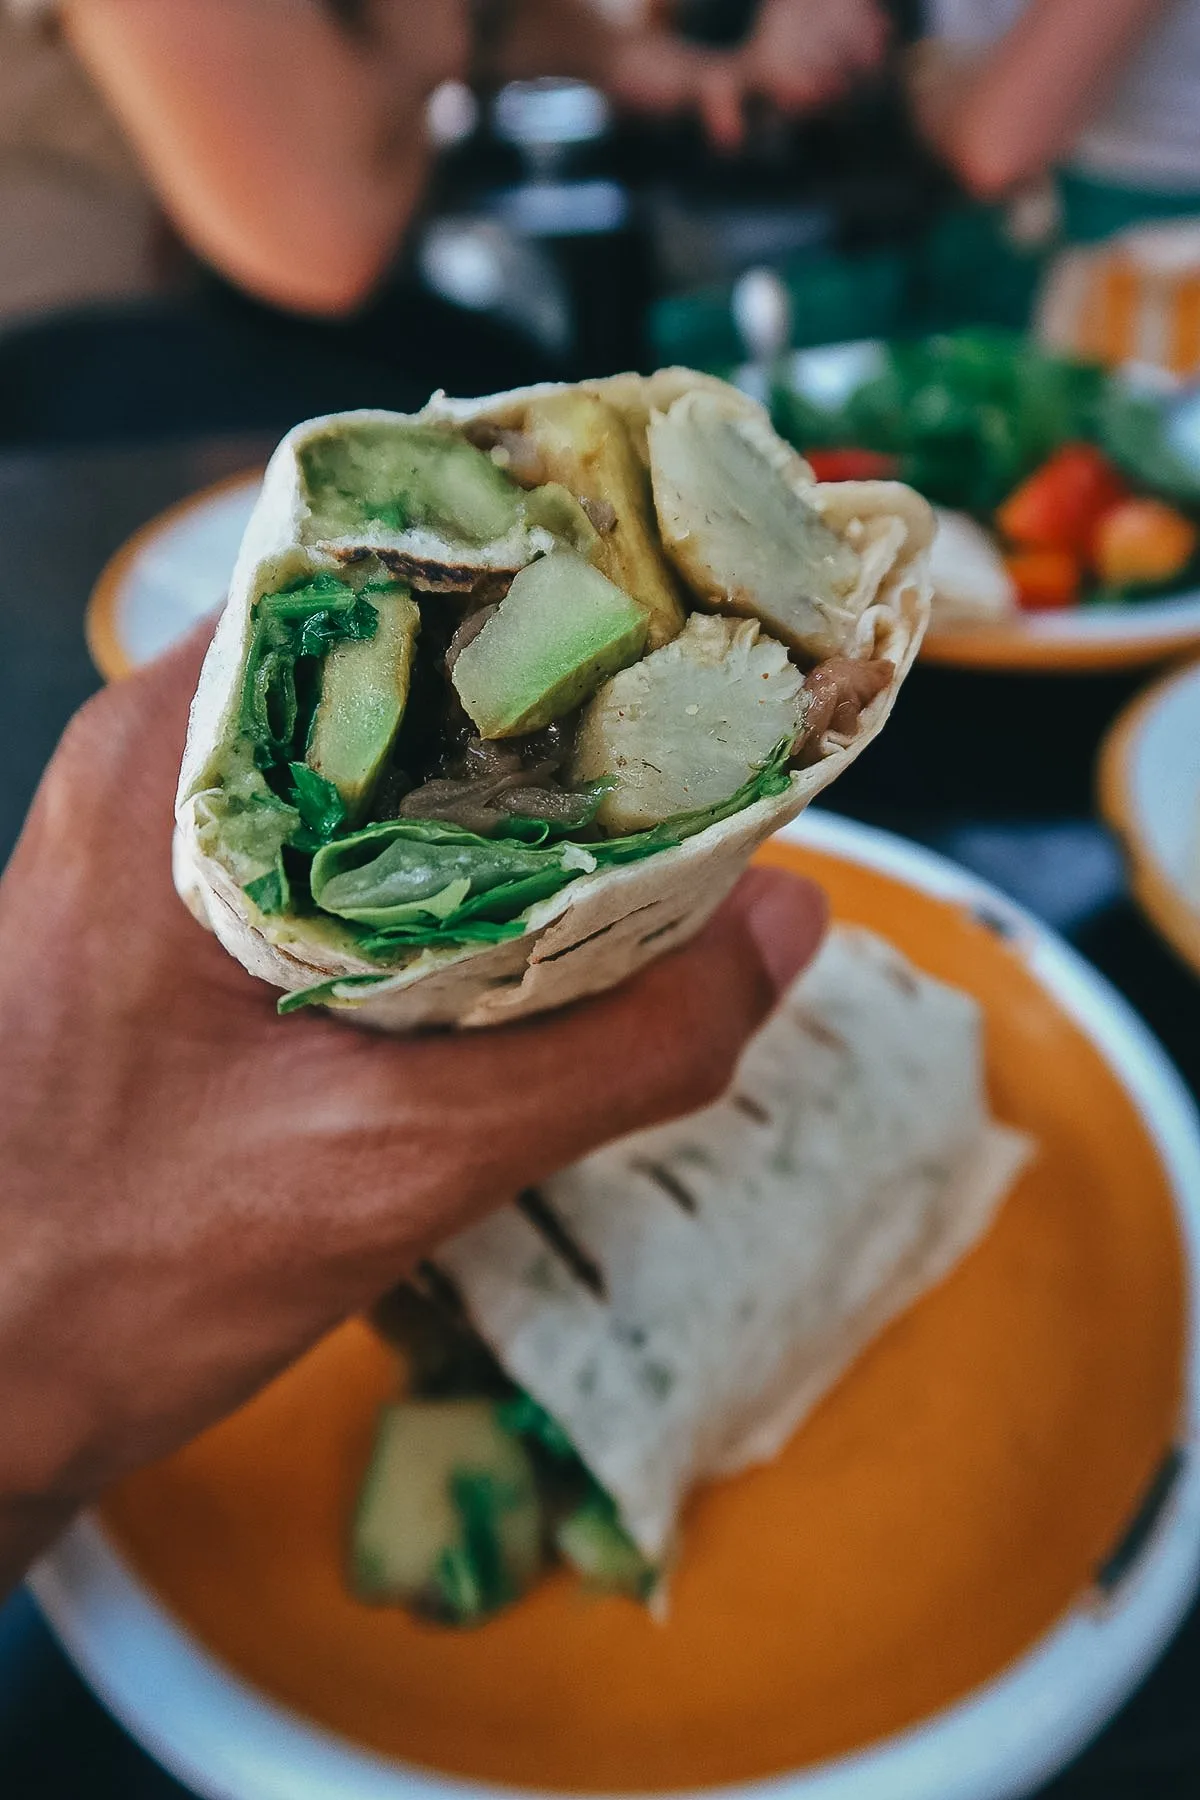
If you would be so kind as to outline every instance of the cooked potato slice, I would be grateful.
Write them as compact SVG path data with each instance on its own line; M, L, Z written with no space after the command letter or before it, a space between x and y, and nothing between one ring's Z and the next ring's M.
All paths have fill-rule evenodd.
M664 546L702 604L719 611L758 619L776 636L814 661L849 647L855 617L850 603L858 583L861 565L856 551L826 524L803 495L811 482L805 463L773 431L765 417L729 405L720 394L699 390L687 393L650 421L649 444L653 492Z
M802 678L780 643L760 633L757 623L696 614L674 641L608 680L584 711L571 776L577 785L609 777L615 784L600 806L598 820L609 833L643 830L681 812L718 804L731 796L768 758L781 739L797 736L802 720Z

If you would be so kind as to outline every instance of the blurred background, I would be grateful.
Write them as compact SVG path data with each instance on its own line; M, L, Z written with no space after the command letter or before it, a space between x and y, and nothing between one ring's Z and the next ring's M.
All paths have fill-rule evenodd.
M98 680L84 650L83 613L99 570L134 529L194 489L260 462L278 433L302 416L365 404L414 409L435 385L458 395L683 361L773 393L791 350L865 339L912 340L965 327L1025 333L1043 347L1115 366L1134 358L1184 382L1200 373L1200 3L1172 0L555 0L0 0L0 618L0 727L8 773L0 795L0 855L10 850L38 775L68 715ZM1091 674L921 667L906 687L885 741L834 790L836 808L903 832L969 864L1065 932L1124 988L1195 1083L1200 1074L1194 981L1133 910L1115 840L1093 814L1093 763L1104 731L1147 674L1113 665ZM25 1600L0 1613L0 1790L12 1799L181 1793L115 1729L70 1673ZM1055 1793L1179 1797L1200 1791L1200 1623L1195 1619L1149 1686Z

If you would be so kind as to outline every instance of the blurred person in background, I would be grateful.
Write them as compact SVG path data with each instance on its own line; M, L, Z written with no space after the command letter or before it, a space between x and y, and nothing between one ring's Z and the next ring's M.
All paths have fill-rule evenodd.
M708 50L650 22L615 45L609 72L610 91L631 106L651 111L698 111L715 146L735 151L743 140L748 104L764 101L786 115L804 114L840 100L859 82L878 73L885 62L892 27L888 13L874 0L760 0L743 42L726 51Z
M1002 200L1053 172L1057 175L1065 237L1077 242L1098 239L1137 221L1200 212L1200 0L991 0L927 0L927 36L914 85L918 112L928 133L969 192L986 201Z
M1008 241L1040 249L1040 263L1027 256L1033 331L1049 347L1116 365L1134 358L1188 377L1200 373L1200 0L1028 0L929 0L928 22L933 35L917 53L914 87L917 114L928 136L968 192L1005 219ZM1005 280L1001 254L997 280Z
M407 228L421 204L432 162L425 103L441 82L467 79L484 89L543 72L588 78L631 106L660 111L699 109L720 144L737 144L744 100L757 93L790 108L817 105L879 59L885 38L873 0L766 0L746 44L712 51L611 0L168 0L0 0L0 324L99 299L127 303L196 290L197 275L182 246L230 286L207 283L207 313L187 320L152 307L122 323L109 312L105 375L93 323L0 352L0 435L73 433L102 416L119 429L273 424L298 413L367 402L416 405L433 378L466 393L561 372L496 324L459 315L409 283L393 282L383 303L369 304L398 260ZM117 342L123 330L141 368L132 390Z
M518 380L539 373L506 336L485 325L465 341L435 302L411 293L391 312L386 338L369 318L362 330L326 325L362 306L391 264L424 188L430 157L423 111L428 92L469 60L463 0L358 5L332 0L0 0L0 325L0 435L53 439L103 431L274 425L306 411L366 401L413 405L426 396L433 359L447 384L478 388L502 362Z
M752 92L794 109L829 100L882 56L887 24L871 0L765 0L748 41L733 52L705 50L658 26L569 0L523 0L490 18L459 0L134 0L0 0L0 149L5 167L0 189L0 315L93 295L130 294L160 289L170 269L152 193L189 247L238 286L284 310L329 317L360 306L391 262L422 196L431 161L424 102L441 82L470 75L480 44L472 45L471 16L485 21L487 75L500 80L547 72L590 78L630 104L656 110L699 108L718 142L738 142L740 101Z

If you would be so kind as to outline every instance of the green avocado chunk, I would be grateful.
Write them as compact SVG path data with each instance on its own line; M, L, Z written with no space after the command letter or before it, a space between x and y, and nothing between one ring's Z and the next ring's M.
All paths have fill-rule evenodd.
M473 1624L520 1597L536 1579L542 1568L542 1519L533 1466L522 1446L502 1429L488 1400L407 1401L384 1410L353 1529L352 1570L355 1589L362 1598L378 1602L399 1601L422 1613L453 1624Z
M561 1557L591 1586L645 1600L652 1593L658 1578L656 1569L647 1561L618 1520L613 1502L605 1493L596 1492L561 1522L555 1532L555 1545Z
M299 455L310 512L303 531L309 541L349 536L373 521L397 533L416 528L428 529L447 541L481 545L506 537L523 518L523 491L489 456L452 431L431 426L351 423L307 442Z
M378 628L370 639L338 641L326 654L322 667L320 694L309 736L306 754L307 766L336 787L352 822L363 816L380 772L390 752L406 706L420 623L419 608L405 589L388 592L372 590L370 599L378 614Z
M519 571L495 614L459 655L451 678L460 700L484 739L500 739L538 730L582 704L608 676L638 660L647 639L648 622L638 603L583 559L570 551L556 551Z

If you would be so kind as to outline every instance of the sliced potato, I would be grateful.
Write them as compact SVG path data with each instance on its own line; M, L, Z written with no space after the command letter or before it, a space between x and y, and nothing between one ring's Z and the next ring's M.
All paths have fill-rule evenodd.
M803 717L802 678L781 643L761 633L756 622L694 614L676 640L611 678L597 693L583 715L571 773L576 785L608 777L615 784L600 806L597 820L609 832L631 832L650 827L680 812L716 805L729 798L768 758L780 740L797 736Z
M698 389L685 394L650 422L648 439L654 499L664 546L703 606L761 621L773 634L814 661L850 647L855 615L850 604L859 580L860 562L857 552L824 521L804 497L812 479L802 459L777 436L764 416L730 404L722 394Z

